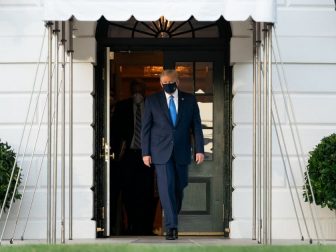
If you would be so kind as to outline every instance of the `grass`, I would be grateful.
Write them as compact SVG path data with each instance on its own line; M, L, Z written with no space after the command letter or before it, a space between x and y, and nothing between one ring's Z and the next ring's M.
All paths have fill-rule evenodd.
M204 246L188 245L178 244L178 246L170 244L155 244L153 245L143 244L77 244L75 245L25 245L1 246L0 251L3 252L15 251L26 252L87 252L91 251L100 252L157 252L155 251L164 252L179 252L183 251L192 252L222 252L220 251L229 252L336 252L336 246L326 245L317 245L277 246L236 246L210 246L208 245Z

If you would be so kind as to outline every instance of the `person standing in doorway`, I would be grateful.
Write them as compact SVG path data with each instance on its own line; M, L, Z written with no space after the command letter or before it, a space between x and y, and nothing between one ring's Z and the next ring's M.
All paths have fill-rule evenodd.
M199 108L195 96L191 94L183 92L178 89L179 82L177 70L164 70L160 76L160 81L163 91L154 94L148 97L145 102L144 113L142 124L141 140L143 161L146 166L150 167L154 165L156 173L160 199L164 212L165 219L166 237L167 240L173 240L178 239L178 215L182 207L183 191L188 183L188 166L191 161L191 136L193 137L195 149L194 150L196 163L199 164L204 161L204 143Z
M116 157L119 161L120 178L121 190L122 200L127 217L127 224L126 235L152 235L154 216L154 169L149 169L144 164L142 160L141 145L141 122L144 109L144 103L146 86L144 82L136 80L132 80L130 84L131 98L121 101L116 104L112 121L112 130L115 153L117 153Z

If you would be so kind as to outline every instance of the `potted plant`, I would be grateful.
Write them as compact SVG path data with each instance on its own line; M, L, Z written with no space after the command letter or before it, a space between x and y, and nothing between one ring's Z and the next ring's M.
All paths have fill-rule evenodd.
M16 155L15 153L8 144L7 142L3 143L0 138L0 201L1 207L3 203L9 183L9 182L14 164ZM21 194L18 191L18 189L14 190L15 185L18 178L18 186L21 182L21 175L18 177L18 173L20 169L16 164L10 188L5 204L4 211L10 207L10 201L12 197L12 196L14 192L14 201L21 198Z
M309 158L307 167L311 184L314 194L316 204L322 207L327 207L331 210L336 210L336 133L322 139L320 143L316 146L314 150L309 153ZM313 202L311 190L309 185L307 173L305 171L305 178L304 197L305 201Z

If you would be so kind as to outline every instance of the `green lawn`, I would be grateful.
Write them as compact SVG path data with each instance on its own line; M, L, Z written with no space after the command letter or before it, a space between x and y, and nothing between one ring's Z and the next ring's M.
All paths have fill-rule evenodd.
M258 251L267 252L317 252L336 252L336 246L324 245L319 245L281 246L263 246L259 245L253 246L195 246L179 244L177 246L170 244L153 245L143 244L82 244L78 245L27 245L23 246L15 245L10 246L8 245L4 246L2 245L0 249L1 252L13 251L32 252L87 252L85 251L110 252L153 252L157 251L164 252L178 252L182 251L195 252L217 252L221 251L228 252L260 252Z

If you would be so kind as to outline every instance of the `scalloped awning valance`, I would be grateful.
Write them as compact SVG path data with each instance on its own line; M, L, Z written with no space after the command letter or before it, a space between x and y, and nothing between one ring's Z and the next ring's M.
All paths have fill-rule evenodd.
M97 20L102 16L111 21L126 21L132 16L141 21L153 21L157 20L162 16L171 21L182 21L186 20L192 16L199 21L214 21L218 19L222 16L228 21L244 21L250 17L257 22L267 22L274 23L276 20L276 0L44 0L43 4L44 14L43 19L46 21L62 21L67 20L73 16L78 20L85 21L93 21Z

